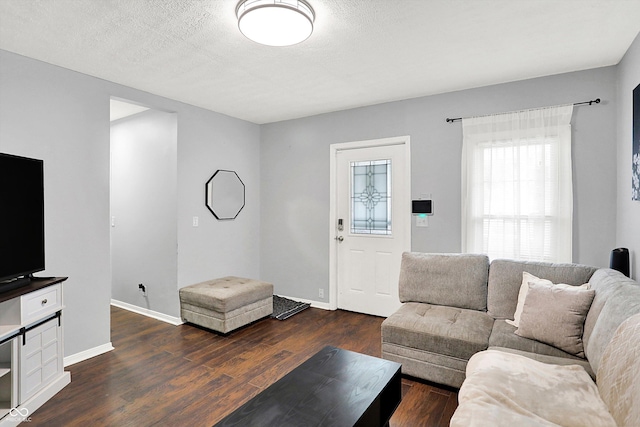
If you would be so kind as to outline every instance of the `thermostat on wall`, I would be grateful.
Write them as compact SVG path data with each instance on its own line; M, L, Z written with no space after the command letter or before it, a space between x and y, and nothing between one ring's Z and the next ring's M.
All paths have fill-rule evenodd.
M412 200L412 211L413 215L423 216L426 215L433 215L432 204L432 200Z

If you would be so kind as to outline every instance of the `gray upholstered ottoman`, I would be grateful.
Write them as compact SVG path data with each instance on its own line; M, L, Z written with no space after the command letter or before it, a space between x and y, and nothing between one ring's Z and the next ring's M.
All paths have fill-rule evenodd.
M217 331L226 333L269 315L273 312L273 284L251 279L230 276L199 283L179 289L181 309L181 318L185 321Z

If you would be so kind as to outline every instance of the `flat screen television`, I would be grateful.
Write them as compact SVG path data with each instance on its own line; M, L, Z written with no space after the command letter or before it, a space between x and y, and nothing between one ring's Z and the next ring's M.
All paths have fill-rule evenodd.
M42 160L33 159L0 153L0 292L12 286L14 282L30 283L23 278L30 278L32 274L45 269L44 224L44 168Z

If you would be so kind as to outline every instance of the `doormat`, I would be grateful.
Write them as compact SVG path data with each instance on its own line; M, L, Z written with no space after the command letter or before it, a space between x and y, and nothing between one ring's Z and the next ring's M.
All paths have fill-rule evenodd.
M291 300L286 298L275 295L273 295L273 312L270 317L280 320L284 320L310 307L310 304Z

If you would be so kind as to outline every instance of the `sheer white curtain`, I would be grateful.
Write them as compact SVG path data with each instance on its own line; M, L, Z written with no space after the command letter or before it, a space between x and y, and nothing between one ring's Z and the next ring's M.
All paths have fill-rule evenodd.
M572 214L573 210L570 119L572 115L573 105L568 105L463 119L462 192L462 252L488 254L491 259L502 258L556 262L572 262Z

